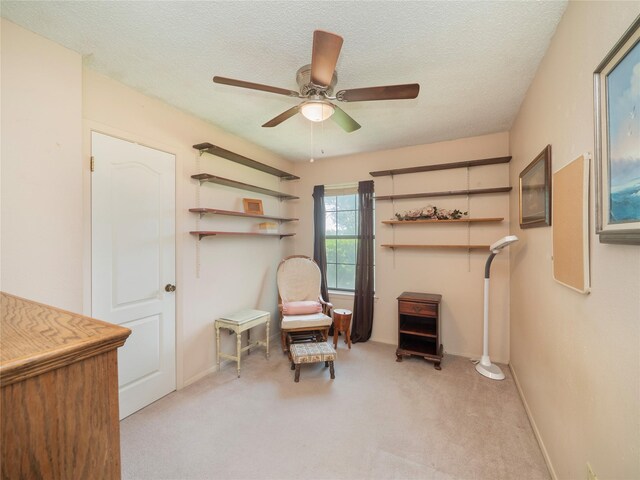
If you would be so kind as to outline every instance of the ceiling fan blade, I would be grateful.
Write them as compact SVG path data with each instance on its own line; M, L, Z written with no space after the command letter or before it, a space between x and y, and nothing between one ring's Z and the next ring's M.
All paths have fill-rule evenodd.
M298 113L301 105L296 105L275 117L264 124L263 123L262 127L267 127L267 128L276 126Z
M350 133L361 128L361 126L356 121L340 108L334 104L333 106L335 110L333 114L330 118L348 133Z
M295 91L271 86L255 83L249 82L228 78L217 76L213 76L213 82L216 83L239 87L244 88L257 90L283 95L293 97L300 97L299 93Z
M336 99L340 101L350 102L379 100L412 99L418 96L420 85L415 83L414 84L394 85L363 88L344 90L337 92Z
M329 86L332 80L337 62L343 42L343 38L341 36L328 32L320 30L315 30L313 36L313 43L311 67L311 81L314 85L325 87Z

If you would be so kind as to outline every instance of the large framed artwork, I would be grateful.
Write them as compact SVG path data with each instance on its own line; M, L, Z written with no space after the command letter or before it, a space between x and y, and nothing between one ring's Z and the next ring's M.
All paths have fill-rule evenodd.
M519 179L519 221L521 229L527 228L551 226L551 145L547 145L520 174Z
M640 15L594 71L595 158L596 213L595 226L601 243L630 244L640 245Z

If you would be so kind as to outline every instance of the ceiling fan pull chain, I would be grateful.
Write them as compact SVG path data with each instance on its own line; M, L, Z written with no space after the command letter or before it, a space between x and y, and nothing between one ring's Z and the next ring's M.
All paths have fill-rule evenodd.
M311 154L310 163L313 163L314 161L315 152L314 147L314 122L310 122L311 132Z
M467 221L467 245L471 245L471 223ZM467 191L471 190L470 189L470 168L471 167L467 166L466 171ZM467 204L467 215L471 217L470 208L470 196L468 192L466 196ZM471 253L470 249L467 250L468 264L468 272L471 272Z
M324 122L321 122L321 154L324 155L324 149L322 146L324 143L324 137L325 139L324 132Z

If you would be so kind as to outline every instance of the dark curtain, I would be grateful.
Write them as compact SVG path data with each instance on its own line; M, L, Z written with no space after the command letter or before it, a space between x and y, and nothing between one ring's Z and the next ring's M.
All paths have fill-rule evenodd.
M324 193L324 185L316 185L313 190L314 208L314 260L318 265L321 271L321 295L326 302L329 302L329 298L327 286L326 273L326 262L325 231L325 216Z
M358 231L359 239L357 247L356 263L355 290L351 335L351 339L354 343L367 341L371 336L372 331L374 304L374 250L373 227L373 207L374 181L364 181L358 183L359 217Z

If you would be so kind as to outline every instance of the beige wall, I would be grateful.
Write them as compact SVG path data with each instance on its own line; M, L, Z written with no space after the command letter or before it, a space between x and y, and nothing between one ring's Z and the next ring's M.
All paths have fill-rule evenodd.
M372 340L393 344L397 343L397 297L403 290L443 294L443 342L446 352L469 356L479 356L482 351L483 293L484 265L488 254L482 252L427 250L390 250L379 246L387 243L430 244L467 243L489 244L509 233L509 203L507 194L470 196L468 207L466 196L417 199L376 203L376 298ZM495 157L508 155L508 133L498 133L484 136L349 156L299 164L298 173L302 178L298 186L300 227L295 242L296 253L313 255L313 202L311 196L313 185L346 183L374 179L376 195L467 189L467 180L470 188L485 188L509 185L509 164L470 168L468 180L466 168L388 177L370 177L369 171ZM490 353L494 361L509 362L508 255L500 255L492 266ZM505 217L502 223L471 225L395 226L382 225L379 221L392 218L393 214L430 204L470 211L470 217ZM352 297L334 296L330 297L336 305L348 308L352 307Z
M511 250L511 363L555 474L559 479L585 479L588 461L600 479L640 479L640 249L636 246L601 245L593 230L593 180L590 205L591 295L581 295L552 280L552 228L518 229L518 196L511 194L511 230L522 238ZM640 11L640 2L571 2L559 26L548 51L526 96L511 133L511 185L517 185L519 173L545 145L552 144L553 170L557 170L583 153L594 151L592 72Z
M262 198L257 194L211 184L200 187L190 176L196 173L206 172L277 190L294 190L295 185L217 157L199 155L191 146L196 143L209 142L288 171L292 170L291 164L266 151L167 105L83 68L81 56L2 19L2 290L78 312L91 313L91 284L90 131L94 130L176 154L177 317L178 385L191 382L215 369L215 346L212 321L217 317L244 308L257 308L271 311L276 325L277 295L274 279L278 261L292 251L291 239L264 238L214 237L198 241L188 233L199 221L201 229L250 231L259 223L244 219L209 217L200 220L187 209L198 206L242 211L242 197ZM263 197L266 214L288 216L293 206L270 197ZM232 352L235 343L225 335L222 347Z
M2 19L1 84L2 155L1 172L2 236L0 262L2 266L0 284L3 291L75 311L82 310L82 242L81 105L82 62L79 55Z
M92 129L174 153L176 157L177 264L178 384L192 382L215 368L214 318L245 308L253 308L270 311L277 325L277 293L275 285L275 270L280 259L291 251L291 239L239 237L208 237L199 242L188 231L195 230L198 222L201 230L256 231L259 221L231 217L207 216L200 220L197 215L188 212L188 208L203 207L242 211L242 197L262 198L265 214L288 216L292 207L289 202L280 202L275 198L212 184L199 185L190 176L197 173L208 173L279 191L293 191L295 185L289 182L281 182L278 178L208 154L201 156L191 146L205 141L290 172L293 166L270 153L204 122L89 70L85 70L83 80L84 149L86 158L90 154L89 136ZM235 345L234 338L222 336L222 349L231 352ZM284 225L283 229L297 230L295 226ZM90 175L85 174L85 182L90 182Z
M215 363L211 321L217 316L246 306L275 311L276 294L273 280L278 259L290 253L312 254L312 185L370 180L368 171L514 154L512 164L470 170L468 182L474 188L517 184L518 174L548 142L553 145L553 167L555 171L585 151L593 151L592 71L640 10L639 2L571 2L519 113L510 137L505 133L294 165L223 131L81 67L81 56L2 20L2 202L1 289L78 312L90 309L90 215L89 132L93 129L177 154L177 250L179 384L195 380L212 369ZM396 343L396 297L403 289L442 293L445 350L469 356L481 353L482 277L486 255L430 251L389 251L378 246L389 242L466 242L489 243L510 232L518 234L522 240L493 263L491 353L495 361L510 361L550 463L557 478L585 478L587 461L601 478L640 478L640 249L632 246L601 245L591 230L591 295L583 296L554 282L551 275L551 228L518 229L517 193L508 196L471 197L469 205L472 216L505 216L502 224L477 226L387 227L378 222L396 212L431 203L447 207L466 207L465 197L377 203L377 296L373 340ZM294 240L234 239L207 238L199 244L187 232L196 227L196 217L186 211L195 205L239 210L244 192L212 186L199 187L189 176L202 170L273 188L298 192L302 200L288 205L265 198L265 212L301 217ZM466 170L447 171L376 179L377 194L467 188ZM191 144L208 141L287 170L295 168L303 180L289 185L219 158L199 158ZM203 228L252 228L238 219L204 219ZM337 303L348 307L351 299L335 299Z

